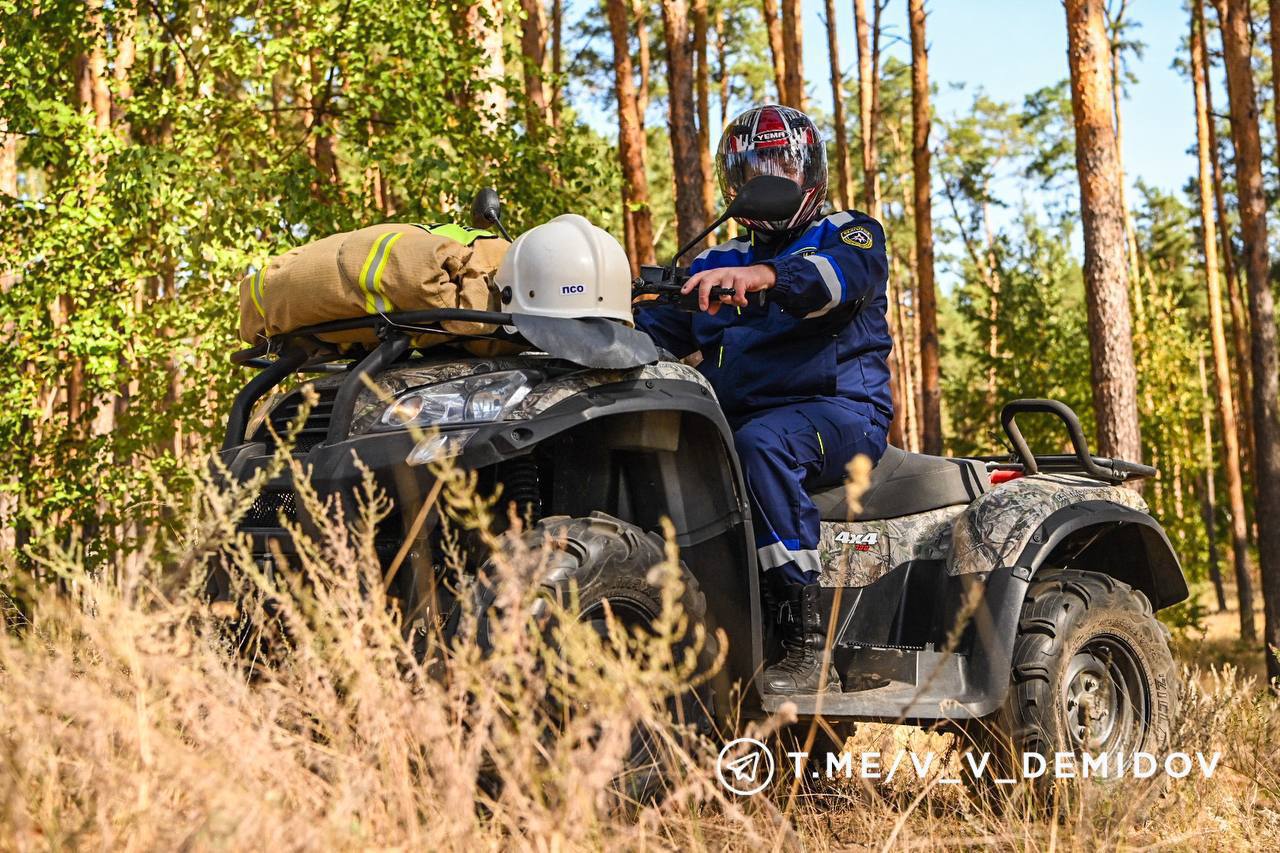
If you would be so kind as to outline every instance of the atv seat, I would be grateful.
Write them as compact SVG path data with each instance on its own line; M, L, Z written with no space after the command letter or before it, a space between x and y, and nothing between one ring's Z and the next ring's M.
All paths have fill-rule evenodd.
M977 460L940 457L911 453L889 446L872 472L868 489L861 498L862 509L855 520L875 520L901 517L946 507L970 503L991 488L985 466ZM839 486L810 493L824 521L849 521L844 484Z

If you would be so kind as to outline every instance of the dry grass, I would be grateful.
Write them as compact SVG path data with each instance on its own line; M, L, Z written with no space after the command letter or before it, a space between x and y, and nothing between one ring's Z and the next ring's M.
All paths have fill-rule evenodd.
M331 522L312 538L299 533L308 584L264 577L233 527L257 485L226 492L208 483L178 512L176 536L157 532L141 551L88 573L80 550L47 550L40 562L46 582L32 587L10 566L3 586L24 596L30 618L14 618L0 638L0 841L5 848L270 849L838 849L993 846L1008 849L1142 847L1271 849L1280 831L1280 709L1232 668L1190 673L1178 748L1224 753L1215 778L1086 787L1062 801L1057 817L1033 817L1016 805L994 810L978 804L961 786L907 778L874 787L846 781L795 794L783 781L762 795L738 800L721 791L712 769L719 743L687 740L665 722L664 703L690 674L689 658L669 651L685 629L670 563L653 573L670 606L655 638L606 636L563 622L551 642L527 615L540 557L509 543L498 565L504 604L492 654L434 645L424 666L387 602L372 545L372 525L386 505L371 489L357 518ZM248 667L224 618L204 601L201 581L212 559L224 561L249 599L278 601L270 654ZM658 803L629 803L616 786L633 728L640 723L661 731L670 794ZM950 736L900 727L863 726L854 739L857 748L950 748ZM454 516L484 528L489 509L455 473L442 495ZM573 697L571 714L552 720L545 696ZM239 615L263 617L259 604Z

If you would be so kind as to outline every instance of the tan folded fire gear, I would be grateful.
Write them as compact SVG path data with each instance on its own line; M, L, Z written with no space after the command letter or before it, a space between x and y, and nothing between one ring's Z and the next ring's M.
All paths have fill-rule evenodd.
M485 231L451 224L426 226L403 223L389 223L337 234L290 250L244 278L240 288L240 338L251 344L310 325L382 313L440 308L500 310L500 302L491 282L510 243ZM320 335L322 339L335 343L378 343L371 328ZM464 335L492 332L492 325L451 321L441 327ZM486 356L511 346L488 341L470 341L467 348ZM441 335L424 335L414 341L418 347L452 340Z

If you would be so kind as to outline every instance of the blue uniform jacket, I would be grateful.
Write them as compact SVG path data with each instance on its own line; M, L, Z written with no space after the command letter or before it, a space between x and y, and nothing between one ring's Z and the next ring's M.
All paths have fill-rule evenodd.
M870 406L870 414L888 424L893 415L887 360L892 346L886 318L887 259L883 229L876 220L859 211L843 211L815 221L789 243L770 247L758 236L737 238L703 252L691 265L689 271L767 263L776 269L777 283L767 294L767 303L738 309L725 305L714 317L704 312L685 312L670 304L636 310L636 324L661 346L680 358L700 350L703 357L699 369L711 383L726 414L735 420L762 409L819 398L843 398Z

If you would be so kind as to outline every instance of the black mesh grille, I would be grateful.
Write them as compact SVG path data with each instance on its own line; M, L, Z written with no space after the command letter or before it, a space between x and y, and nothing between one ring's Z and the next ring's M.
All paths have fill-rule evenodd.
M310 410L306 421L295 437L293 451L295 455L303 455L325 441L329 428L338 387L317 388L318 400ZM272 410L267 422L277 435L284 437L298 415L304 399L301 390L293 391ZM275 443L265 422L252 440L265 442L270 450Z
M290 521L297 520L296 499L293 491L275 490L267 490L258 496L247 512L241 524L242 527L257 528L278 528L281 514Z

